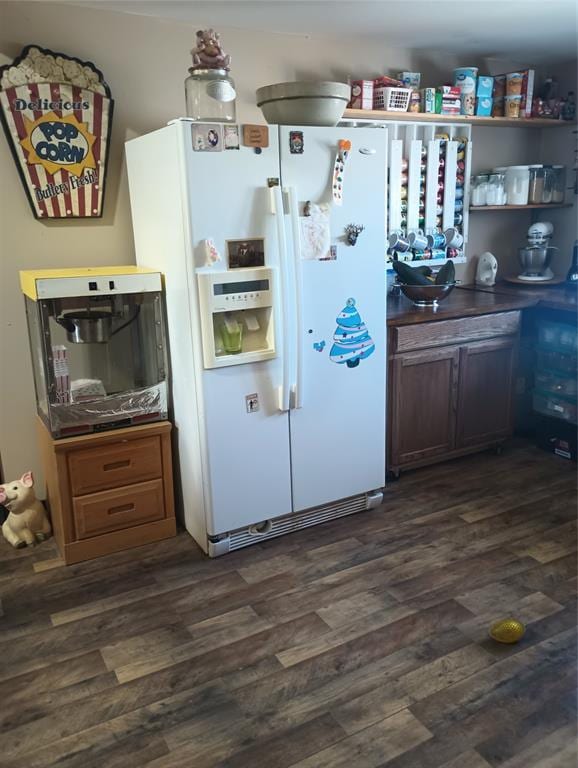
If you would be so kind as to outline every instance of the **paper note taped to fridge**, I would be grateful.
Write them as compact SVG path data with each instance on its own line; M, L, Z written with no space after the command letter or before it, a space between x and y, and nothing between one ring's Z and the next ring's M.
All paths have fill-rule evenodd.
M301 233L302 258L306 260L331 260L336 257L331 255L330 228L330 212L331 208L329 204L320 204L308 203L307 209L308 215L300 217Z

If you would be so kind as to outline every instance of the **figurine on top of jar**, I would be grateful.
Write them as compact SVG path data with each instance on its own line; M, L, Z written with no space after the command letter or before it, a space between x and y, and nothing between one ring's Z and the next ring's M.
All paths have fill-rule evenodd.
M192 55L193 65L190 71L201 69L223 69L229 72L231 59L230 55L224 53L220 41L220 35L211 29L197 31L197 45L191 52Z
M185 82L187 116L195 121L235 123L236 118L236 95L235 84L229 73L231 57L223 51L218 33L211 29L197 31L197 46L191 51L193 65L189 70L189 76Z

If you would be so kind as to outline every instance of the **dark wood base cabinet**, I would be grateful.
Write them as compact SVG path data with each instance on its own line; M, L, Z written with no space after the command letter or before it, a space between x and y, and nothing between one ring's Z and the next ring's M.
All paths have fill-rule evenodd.
M513 433L513 416L514 375L520 318L520 312L514 311L482 316L395 326L389 329L389 391L388 470L395 476L403 469L419 467L499 445Z

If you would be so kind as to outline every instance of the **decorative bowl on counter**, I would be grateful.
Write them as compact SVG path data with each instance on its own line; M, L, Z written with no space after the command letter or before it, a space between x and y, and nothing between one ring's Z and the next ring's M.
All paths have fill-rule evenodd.
M401 291L408 299L412 300L415 306L422 307L437 307L439 302L445 299L451 292L456 285L455 281L450 283L426 285L412 285L400 284Z
M344 83L323 81L319 82L297 81L264 86L256 90L257 104L261 109L268 124L293 125L335 126L342 117L350 98L350 86Z

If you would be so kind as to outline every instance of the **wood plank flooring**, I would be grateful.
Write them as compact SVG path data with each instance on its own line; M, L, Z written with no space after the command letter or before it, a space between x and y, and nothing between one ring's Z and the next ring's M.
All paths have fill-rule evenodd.
M573 768L577 765L576 712L576 466L517 441L500 456L484 454L408 474L387 489L383 507L208 561L185 532L175 539L66 568L61 565L52 540L32 550L16 551L0 540L0 766L7 768L381 768ZM511 614L528 624L524 640L515 646L500 646L487 637L491 621Z

